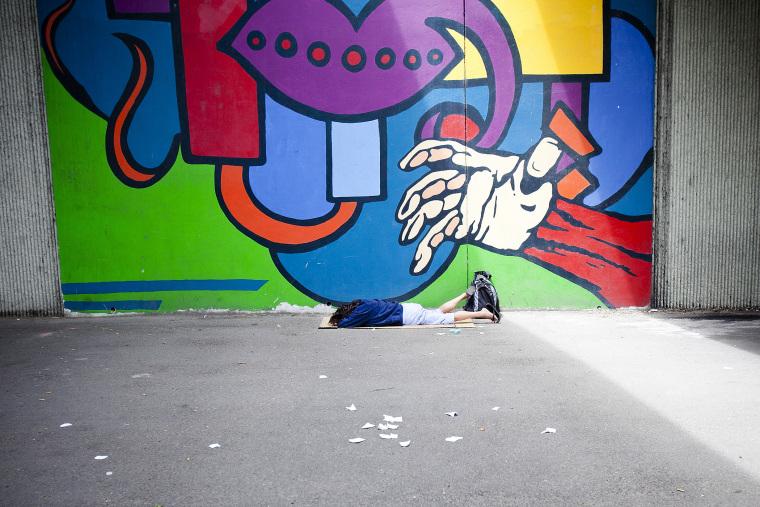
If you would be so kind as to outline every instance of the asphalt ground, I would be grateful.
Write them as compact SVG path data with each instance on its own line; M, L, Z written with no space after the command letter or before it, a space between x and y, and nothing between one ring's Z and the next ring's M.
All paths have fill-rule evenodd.
M760 505L760 314L749 312L738 314L690 314L607 310L586 312L530 311L505 313L501 325L484 322L453 335L446 329L408 328L317 330L322 315L188 313L0 320L0 504L9 506L88 505L200 506L219 505L686 505ZM395 430L361 429L365 423L382 424L385 415L402 418Z

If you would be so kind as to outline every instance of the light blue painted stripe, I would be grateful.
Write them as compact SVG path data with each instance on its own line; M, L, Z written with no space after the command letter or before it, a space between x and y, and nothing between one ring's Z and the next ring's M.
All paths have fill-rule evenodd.
M117 311L140 310L158 310L162 302L161 300L125 300L121 301L65 301L64 308L69 310L78 312L91 311L111 311L111 309Z
M124 293L171 291L258 291L268 280L236 279L226 280L174 280L103 282L75 283L62 283L62 291L64 295L91 294Z
M381 195L381 169L380 132L378 120L356 123L346 123L332 122L332 197L336 198L367 197L376 197Z

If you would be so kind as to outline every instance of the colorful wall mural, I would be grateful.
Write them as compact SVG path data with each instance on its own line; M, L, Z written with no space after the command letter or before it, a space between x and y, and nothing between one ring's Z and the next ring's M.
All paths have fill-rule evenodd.
M504 307L578 308L647 306L650 299L655 1L621 0L38 0L53 176L65 307L73 311L169 311L194 308L267 309L282 304L342 303L360 297L412 300L429 305L462 292L476 270L490 270Z

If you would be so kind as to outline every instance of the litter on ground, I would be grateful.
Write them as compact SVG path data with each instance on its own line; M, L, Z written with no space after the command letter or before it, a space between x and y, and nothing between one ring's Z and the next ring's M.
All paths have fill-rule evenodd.
M358 437L356 438L349 439L349 442L352 443L359 443L365 440L366 439Z
M445 415L447 415L451 417L454 417L458 415L458 413L454 411L452 412L446 412Z
M352 411L356 411L357 409L354 404L352 404L348 407L346 407L346 410Z
M557 430L554 428L548 427L540 433L543 433L541 434L550 433L556 433Z
M400 446L404 447L408 447L410 445L411 441L401 441L403 442L399 442Z
M218 443L214 443L209 445L209 448L219 448L220 446L220 444Z
M447 437L445 440L448 442L455 442L464 438L460 436L450 436L452 437Z

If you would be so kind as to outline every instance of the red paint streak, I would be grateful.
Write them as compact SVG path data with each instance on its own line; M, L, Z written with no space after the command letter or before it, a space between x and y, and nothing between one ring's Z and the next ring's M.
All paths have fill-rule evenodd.
M60 62L54 44L54 32L57 25L60 20L72 6L74 0L70 0L64 4L50 14L46 20L43 29L45 41L49 53L53 61L51 63L55 71L62 75L66 75L65 69Z
M146 182L151 180L155 175L143 173L134 168L125 155L124 146L126 144L127 120L130 113L135 106L139 95L145 86L147 77L147 63L145 55L139 47L134 45L138 58L136 64L138 67L138 79L128 98L117 113L114 123L113 140L114 153L119 170L128 178L133 181Z
M527 255L560 268L592 284L598 294L615 307L641 307L649 304L651 293L652 220L629 222L562 200L557 200L557 210L551 213L535 233L539 243L524 250Z
M614 239L613 243L621 248L640 254L652 255L652 220L645 220L634 222L628 222L600 212L562 200L557 200L557 206L558 210L564 211L575 219L590 225L593 229L589 236L599 240L610 241L610 237Z
M334 233L350 220L357 209L357 202L342 202L336 214L319 224L307 226L282 222L271 217L258 208L251 200L244 185L243 167L237 166L224 165L221 169L220 187L222 198L228 210L238 224L256 236L270 242L285 245L303 245L320 240Z

